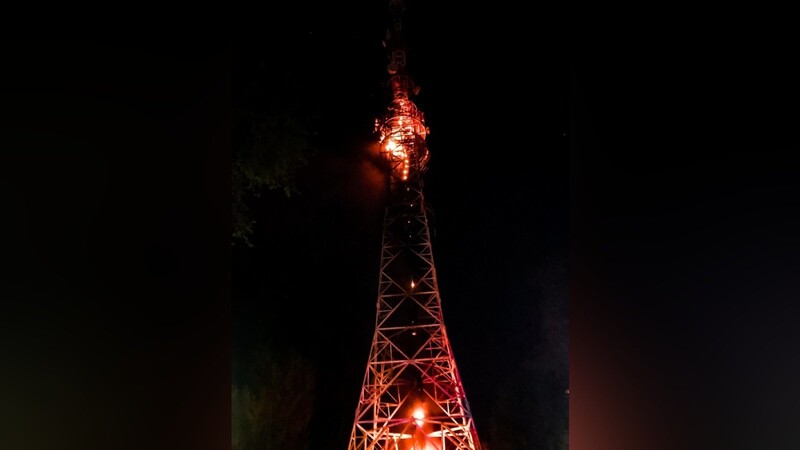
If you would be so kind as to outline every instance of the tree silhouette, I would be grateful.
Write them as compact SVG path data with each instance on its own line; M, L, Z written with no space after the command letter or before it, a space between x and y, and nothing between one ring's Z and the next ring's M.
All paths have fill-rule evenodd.
M308 164L309 157L317 151L313 141L318 113L318 108L303 79L302 73L298 73L285 55L273 53L259 57L259 52L244 47L234 60L233 110L232 207L232 242L252 246L250 239L255 219L251 213L252 203L266 190L280 189L288 196L299 192L295 178L299 170Z
M232 388L232 444L234 450L307 450L310 442L309 429L313 409L315 386L314 368L310 360L290 349L278 350L265 346L261 346L249 354L244 363L248 369L242 379L234 381Z

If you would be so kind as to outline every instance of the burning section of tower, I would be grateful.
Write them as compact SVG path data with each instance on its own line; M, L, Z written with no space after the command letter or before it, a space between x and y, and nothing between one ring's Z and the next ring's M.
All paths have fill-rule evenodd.
M387 202L384 219L375 329L349 444L348 450L450 450L459 449L480 450L480 443L444 324L431 245L427 208L424 200L422 179L429 157L426 139L428 132L423 114L409 97L415 92L414 83L406 73L401 16L403 5L401 1L390 1L393 21L387 36L390 59L388 69L392 100L384 116L376 121L376 130L389 177Z

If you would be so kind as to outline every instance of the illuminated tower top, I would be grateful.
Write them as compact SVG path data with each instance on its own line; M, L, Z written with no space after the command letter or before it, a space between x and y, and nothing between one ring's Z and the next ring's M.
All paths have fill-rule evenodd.
M381 154L389 161L393 186L398 182L404 182L423 173L429 158L429 153L425 139L430 130L425 126L424 115L410 99L411 94L415 94L419 91L406 71L406 52L401 19L404 8L402 0L391 0L390 5L392 17L391 26L384 41L389 51L389 63L386 69L390 75L389 84L392 95L391 103L383 117L376 120L376 130L379 134Z

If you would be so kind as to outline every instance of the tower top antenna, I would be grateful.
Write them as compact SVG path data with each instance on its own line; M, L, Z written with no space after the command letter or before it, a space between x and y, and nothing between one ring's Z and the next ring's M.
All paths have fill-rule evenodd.
M406 69L406 43L403 31L402 17L405 7L402 0L390 0L391 21L384 43L388 49L389 59L387 70L390 76L388 82L392 97L391 103L383 117L376 120L376 131L379 135L381 154L388 160L393 182L406 182L410 177L419 176L424 172L429 158L429 153L425 140L429 131L425 123L424 115L410 99L410 95L418 93L419 89L414 84Z

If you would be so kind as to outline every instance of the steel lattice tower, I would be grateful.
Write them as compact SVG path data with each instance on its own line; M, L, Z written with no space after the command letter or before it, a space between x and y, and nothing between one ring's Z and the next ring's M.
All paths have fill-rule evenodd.
M390 1L392 20L386 41L390 59L388 69L392 100L383 118L375 120L381 151L389 175L388 192L383 231L375 330L349 444L348 450L426 450L481 449L477 433L445 329L431 245L427 208L424 200L422 179L429 156L425 140L428 132L423 114L409 98L416 90L406 71L406 57L401 18L404 7L401 1Z

